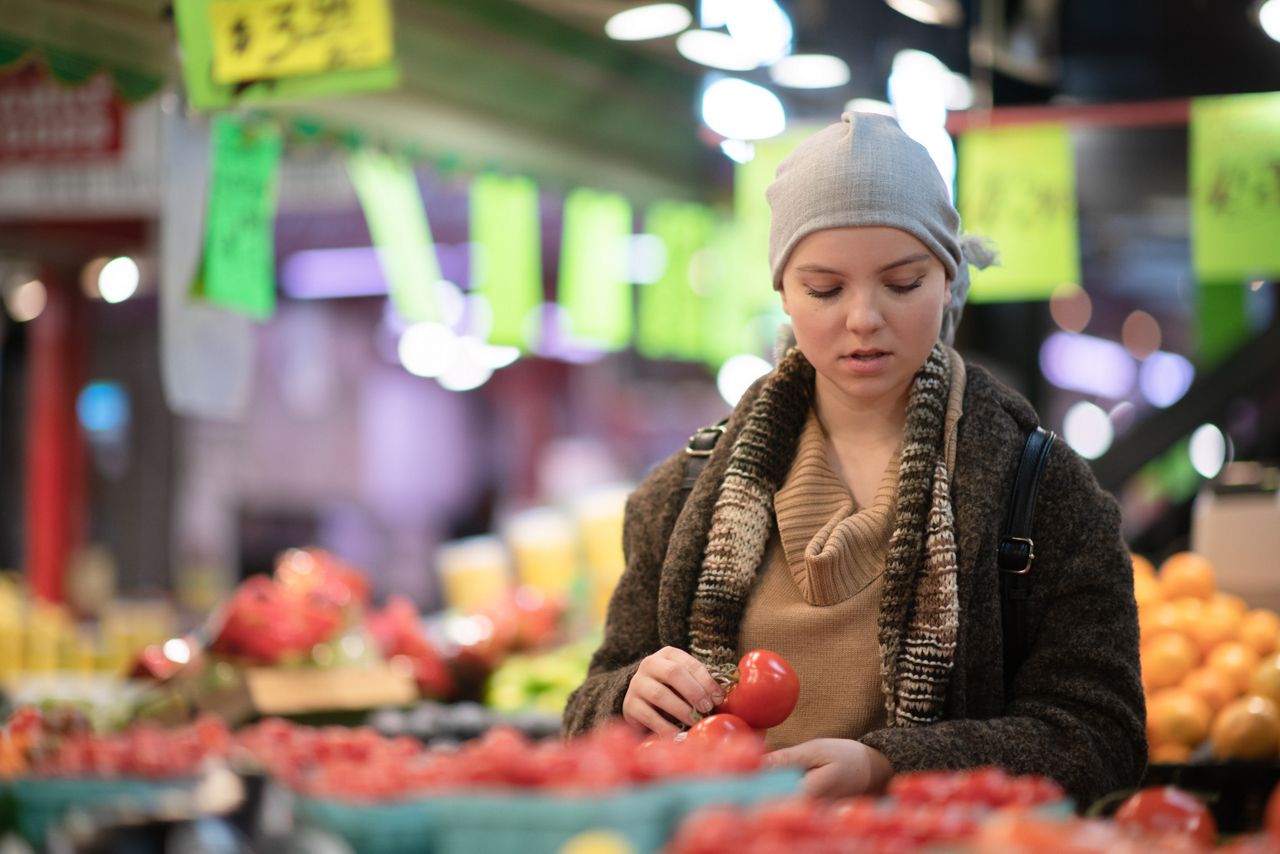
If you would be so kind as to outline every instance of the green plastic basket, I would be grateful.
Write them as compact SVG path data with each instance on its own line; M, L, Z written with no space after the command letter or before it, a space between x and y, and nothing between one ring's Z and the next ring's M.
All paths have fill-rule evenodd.
M383 804L362 805L324 799L300 797L295 801L295 816L300 824L339 835L359 854L410 854L434 852L434 830L428 801L417 800Z
M16 825L19 832L31 845L44 846L49 829L56 825L74 808L91 811L121 806L150 811L166 793L189 788L194 783L188 778L160 781L131 778L20 778L13 781L12 790L16 813Z
M714 804L745 805L798 792L801 773L791 768L751 775L687 780L630 788L598 796L571 796L520 792L477 792L391 804L363 806L318 799L299 798L296 811L301 822L341 836L360 854L391 854L395 852L428 852L432 854L557 854L572 838L591 830L608 830L625 839L638 854L653 854L664 846L681 820L693 810Z

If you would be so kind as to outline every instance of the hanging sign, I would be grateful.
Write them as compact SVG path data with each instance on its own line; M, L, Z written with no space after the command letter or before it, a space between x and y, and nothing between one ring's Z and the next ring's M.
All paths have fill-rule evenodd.
M558 300L569 315L571 334L577 341L609 350L620 350L627 346L631 334L632 306L628 275L627 239L632 234L632 208L623 196L581 188L571 192L565 200Z
M992 239L999 253L999 264L982 271L972 270L973 284L969 299L975 302L1046 300L1062 283L1080 284L1080 274L1073 148L1065 126L1047 125L971 131L960 138L958 149L958 197L963 229Z
M1201 282L1238 282L1280 277L1280 92L1193 99L1190 122L1190 188L1192 211L1192 254L1194 271Z
M390 298L398 314L408 323L437 322L441 319L438 291L441 273L422 197L412 165L408 161L368 149L363 149L349 155L348 170L361 204L378 257L390 290Z
M213 126L213 166L206 232L204 276L201 295L211 303L240 312L260 320L270 318L275 308L274 220L276 195L276 180L282 149L281 137L274 127L265 124L251 130L229 115L218 115Z
M471 246L471 290L487 297L492 308L492 326L488 340L496 344L517 346L527 350L536 345L536 313L543 300L540 215L537 184L528 177L484 174L473 180L470 196Z
M393 88L399 81L392 36L392 13L388 0L175 0L174 10L180 43L183 77L189 103L197 109L215 109L235 105L328 96Z
M213 40L213 78L218 83L236 83L385 65L392 59L391 13L388 0L230 0L213 0L209 9Z

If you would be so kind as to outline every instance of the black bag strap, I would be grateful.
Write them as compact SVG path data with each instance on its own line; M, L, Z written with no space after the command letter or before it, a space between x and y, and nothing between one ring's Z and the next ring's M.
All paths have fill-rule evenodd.
M724 433L728 418L725 418L713 425L699 428L691 437L685 451L686 455L684 473L680 489L680 499L679 506L683 507L717 443Z
M1039 481L1056 437L1053 432L1038 427L1028 435L1022 452L1014 482L1005 532L997 548L997 563L1000 573L1000 579L1005 685L1007 689L1027 655L1026 607L1030 592L1030 573L1035 559L1034 544L1031 535Z

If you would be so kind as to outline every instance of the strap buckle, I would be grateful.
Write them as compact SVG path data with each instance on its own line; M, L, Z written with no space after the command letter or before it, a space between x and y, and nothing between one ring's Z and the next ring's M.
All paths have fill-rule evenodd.
M717 424L700 428L691 436L685 451L687 455L694 457L709 457L718 441L719 435L725 433L725 424ZM703 447L699 442L700 438L707 446Z
M1016 575L1026 575L1031 569L1035 557L1033 539L1025 537L1007 536L1002 539L998 548L998 562L1001 572ZM1025 555L1019 547L1016 552L1013 547L1025 546Z

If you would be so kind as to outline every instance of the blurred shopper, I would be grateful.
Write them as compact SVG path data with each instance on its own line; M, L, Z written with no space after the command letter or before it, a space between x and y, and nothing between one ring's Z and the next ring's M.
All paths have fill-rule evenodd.
M565 713L565 730L576 734L619 714L636 727L661 733L689 724L723 697L726 676L744 650L766 648L785 656L800 676L800 700L792 717L766 734L776 763L806 768L806 790L827 796L881 791L894 772L997 764L1011 772L1048 774L1082 802L1137 783L1146 765L1145 717L1130 556L1120 535L1118 505L1099 486L1086 463L1061 442L1053 444L1036 499L1024 661L1005 674L997 545L1004 533L1018 458L1039 418L1028 402L950 348L969 284L968 265L987 266L992 254L980 241L964 235L944 182L926 151L886 116L848 113L804 142L781 165L767 195L773 213L769 251L774 284L794 330L795 345L742 397L686 501L681 489L687 455L682 449L657 466L628 500L624 537L628 565L609 607L605 639Z

